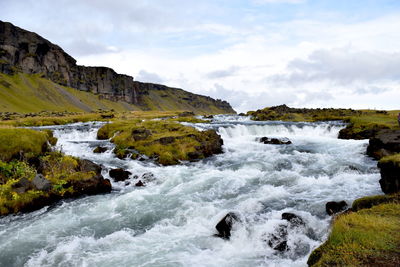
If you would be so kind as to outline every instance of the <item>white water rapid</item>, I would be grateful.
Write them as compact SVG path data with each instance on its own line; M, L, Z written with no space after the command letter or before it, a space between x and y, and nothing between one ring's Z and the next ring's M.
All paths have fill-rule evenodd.
M108 178L108 169L121 167L139 176L151 172L155 178L144 187L134 187L135 179L131 176L131 184L113 182L112 194L91 196L69 201L26 214L0 218L0 266L147 266L305 266L309 253L327 239L331 219L325 212L325 202L346 200L350 204L358 197L380 193L379 174L375 162L365 156L367 141L337 140L338 131L344 126L336 123L310 123L254 122L245 117L231 116L216 116L210 123L195 125L199 128L215 128L224 139L224 153L196 163L187 163L177 166L162 167L150 162L116 159L110 151L102 154L93 154L93 149L99 145L113 147L109 141L96 141L96 132L101 123L80 123L71 125L51 127L59 139L58 146L64 153L92 160L103 166L103 175ZM288 242L289 250L285 253L274 251L268 244L268 240L280 225L288 224L281 217L282 212L292 212L301 217L306 224L305 229L288 229ZM230 241L212 236L216 233L215 226L229 211L239 214L240 222L234 224ZM287 137L292 141L292 145L266 145L255 140L263 136L274 137Z

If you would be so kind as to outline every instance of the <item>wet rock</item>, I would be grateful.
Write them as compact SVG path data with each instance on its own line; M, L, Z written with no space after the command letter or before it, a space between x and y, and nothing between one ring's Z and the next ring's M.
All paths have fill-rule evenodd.
M103 147L100 146L96 147L93 151L93 153L103 153L107 151L107 147Z
M19 193L24 193L29 190L32 189L32 184L26 177L22 178L12 185L12 188L14 192Z
M142 174L141 179L142 180L146 182L152 182L156 180L156 178L153 173L149 172Z
M136 183L135 184L136 187L142 187L146 185L140 180Z
M87 172L95 172L96 174L100 174L101 172L101 166L100 166L89 160L83 159L79 159L78 164L79 162L78 171Z
M400 166L394 162L392 161L384 162L380 161L378 164L379 169L380 167L381 178L379 181L382 191L386 194L390 194L395 193L400 191Z
M269 235L268 245L275 250L282 252L286 251L288 250L287 239L288 236L287 227L286 225L279 225L275 232L274 233Z
M147 139L148 137L152 135L151 131L147 129L143 128L138 128L140 129L136 129L132 130L131 135L134 140L134 141L138 141Z
M278 145L287 144L292 144L292 143L289 139L285 138L281 139L275 138L262 137L261 139L260 137L260 142L266 144L274 144Z
M118 182L119 181L123 181L127 180L132 173L128 171L126 171L120 168L116 168L118 169L113 169L109 171L109 173L110 177L114 179L114 180Z
M216 236L220 237L224 239L229 239L231 235L232 226L235 221L238 221L238 217L235 213L231 212L230 212L222 218L218 223L216 226L216 231L217 229L218 233Z
M333 201L326 203L326 211L328 215L332 215L345 210L347 207L348 206L346 202L344 201L337 202Z
M93 195L103 193L107 193L111 192L112 188L111 183L109 179L104 179L102 175L98 174L84 180L73 180L69 182L68 186L73 186L75 192L72 195L72 197L76 196L87 195Z
M32 181L32 186L38 190L42 191L46 191L47 192L51 190L52 186L51 182L45 178L42 174L37 174Z
M305 226L305 223L301 217L295 214L291 213L283 213L281 217L282 219L288 221L291 226L296 227L301 226Z
M204 118L208 119L212 119L215 117L212 115L205 115Z

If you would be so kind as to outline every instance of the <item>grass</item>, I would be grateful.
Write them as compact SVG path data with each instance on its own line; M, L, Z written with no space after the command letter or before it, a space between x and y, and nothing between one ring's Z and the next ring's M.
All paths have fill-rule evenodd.
M99 139L105 139L112 138L111 141L116 144L115 154L122 158L126 156L130 150L136 150L138 152L154 159L161 164L166 165L178 164L180 160L188 160L196 154L195 158L204 158L208 152L202 151L203 147L215 142L213 135L208 132L201 132L192 127L186 126L171 120L151 121L153 120L144 121L138 120L125 120L107 124L100 128L97 135Z
M392 165L400 168L400 153L399 153L391 155L387 156L386 156L380 159L379 162L381 164L392 164Z
M317 249L313 251L308 260L309 266L399 266L400 260L400 203L393 201L388 201L391 203L380 204L354 212L343 214L337 217L334 221L332 231L327 241ZM360 207L361 203L380 203L386 197L376 197L368 199L362 199L355 202L355 207Z
M0 128L0 160L5 161L9 161L13 159L27 159L38 156L47 150L47 142L49 138L49 132L42 132L29 129L5 128Z

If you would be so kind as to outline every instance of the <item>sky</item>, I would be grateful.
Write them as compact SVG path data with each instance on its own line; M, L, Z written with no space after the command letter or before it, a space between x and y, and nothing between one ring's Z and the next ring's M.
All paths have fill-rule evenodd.
M8 21L19 27L35 32L59 46L76 59L79 65L110 67L120 73L131 75L137 81L159 83L227 101L239 112L283 104L295 107L328 107L384 109L400 109L400 0L207 0L0 0L0 20Z

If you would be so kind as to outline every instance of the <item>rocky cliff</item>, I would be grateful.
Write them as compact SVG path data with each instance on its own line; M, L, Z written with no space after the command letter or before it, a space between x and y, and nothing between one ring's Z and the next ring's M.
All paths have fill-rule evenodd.
M148 99L152 92L157 91L162 98L160 100L167 101L170 94L163 92L179 90L180 95L184 92L180 99L181 102L185 102L184 108L193 106L193 109L201 108L205 113L209 107L215 113L234 113L234 111L228 102L190 93L179 89L171 88L161 85L134 81L133 77L126 75L116 73L113 69L105 67L89 67L77 65L76 60L65 52L58 46L43 38L35 33L27 31L15 26L11 23L0 21L0 72L7 74L13 74L16 72L21 72L29 74L35 74L40 73L44 77L58 84L97 94L106 99L117 101L124 101L138 106L145 110L155 109L159 109L156 101L152 101ZM182 109L180 104L174 106L178 109Z

